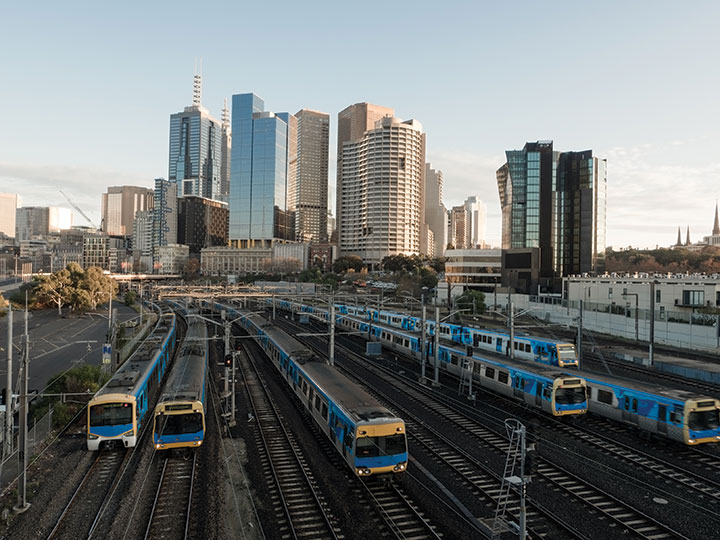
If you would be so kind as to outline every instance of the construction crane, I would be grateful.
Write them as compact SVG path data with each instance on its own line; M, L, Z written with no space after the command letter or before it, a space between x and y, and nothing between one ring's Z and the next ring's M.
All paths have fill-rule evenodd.
M76 205L61 189L60 192L65 198L68 202L81 216L85 218L85 219L93 228L98 229L98 228L92 221L84 212L81 208Z

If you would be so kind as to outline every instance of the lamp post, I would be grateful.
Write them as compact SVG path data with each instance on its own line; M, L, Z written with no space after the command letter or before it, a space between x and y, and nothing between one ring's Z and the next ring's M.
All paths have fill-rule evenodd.
M654 348L655 316L655 302L656 296L655 289L655 285L659 284L658 280L653 280L650 284L650 316L649 335L649 364L651 368L654 364Z

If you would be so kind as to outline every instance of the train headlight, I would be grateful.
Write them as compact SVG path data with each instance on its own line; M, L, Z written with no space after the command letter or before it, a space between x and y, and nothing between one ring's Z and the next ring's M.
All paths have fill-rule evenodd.
M88 434L87 438L90 440L95 440L99 439L99 436L92 434ZM720 440L720 437L718 437L719 438Z
M400 463L396 465L395 465L393 470L396 472L404 471L406 467L406 464L404 463Z
M124 433L123 434L124 437L130 437L134 435L134 430L130 430Z

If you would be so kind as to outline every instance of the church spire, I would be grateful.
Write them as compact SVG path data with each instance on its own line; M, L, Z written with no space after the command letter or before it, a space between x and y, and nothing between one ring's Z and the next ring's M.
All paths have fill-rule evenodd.
M675 246L682 246L681 231L681 227L678 227L677 241L676 242Z
M716 210L715 214L714 225L712 233L713 236L720 236L720 222L718 214L718 203L716 199Z
M685 245L688 246L692 245L691 244L690 237L690 231L689 226L688 224L687 230L686 241Z

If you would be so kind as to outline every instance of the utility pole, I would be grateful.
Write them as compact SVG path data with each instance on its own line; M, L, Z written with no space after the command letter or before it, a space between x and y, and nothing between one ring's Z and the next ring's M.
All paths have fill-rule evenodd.
M12 402L12 362L13 340L13 314L12 307L9 303L7 316L8 332L7 359L7 370L5 396L5 428L3 440L3 458L9 457L12 451L13 419Z
M439 386L439 345L440 323L440 309L437 305L435 308L435 320L434 343L434 377L433 386Z
M223 322L224 336L224 357L222 358L227 358L227 356L230 352L230 326L229 321L227 318L227 311L222 309L221 314L221 318ZM226 364L224 368L224 397L227 398L229 391L229 369Z
M650 284L650 311L649 342L649 364L651 368L654 364L654 348L655 316L655 286L656 282L654 279Z
M424 384L425 380L426 366L425 367L426 360L426 356L425 352L427 348L426 341L426 307L423 302L422 308L421 319L422 330L421 328L421 344L420 349L421 359L421 375L420 382Z
M329 352L329 356L328 361L329 365L334 366L335 354L335 313L334 298L335 297L331 296L330 315L330 319L329 323L330 327Z
M276 318L276 309L275 300L275 296L273 293L272 298L272 319L275 320Z
M26 292L25 321L25 336L23 354L23 358L21 366L22 376L20 418L20 437L18 457L19 459L19 466L22 472L19 479L18 492L18 504L12 508L17 514L22 513L29 509L30 505L27 501L26 497L27 477L27 449L28 443L27 439L28 431L27 427L28 405L29 351L28 312L27 305L27 290Z
M582 298L579 302L579 307L578 322L577 326L578 330L577 339L577 347L578 365L578 369L582 369L583 343L583 301Z
M231 414L230 418L228 422L229 427L234 427L236 424L236 405L235 386L236 364L236 358L237 354L235 350L232 353L232 380L231 403Z
M512 301L511 294L512 293L508 292L508 300L509 322L510 327L509 338L509 355L511 359L515 359L514 346L514 311Z

